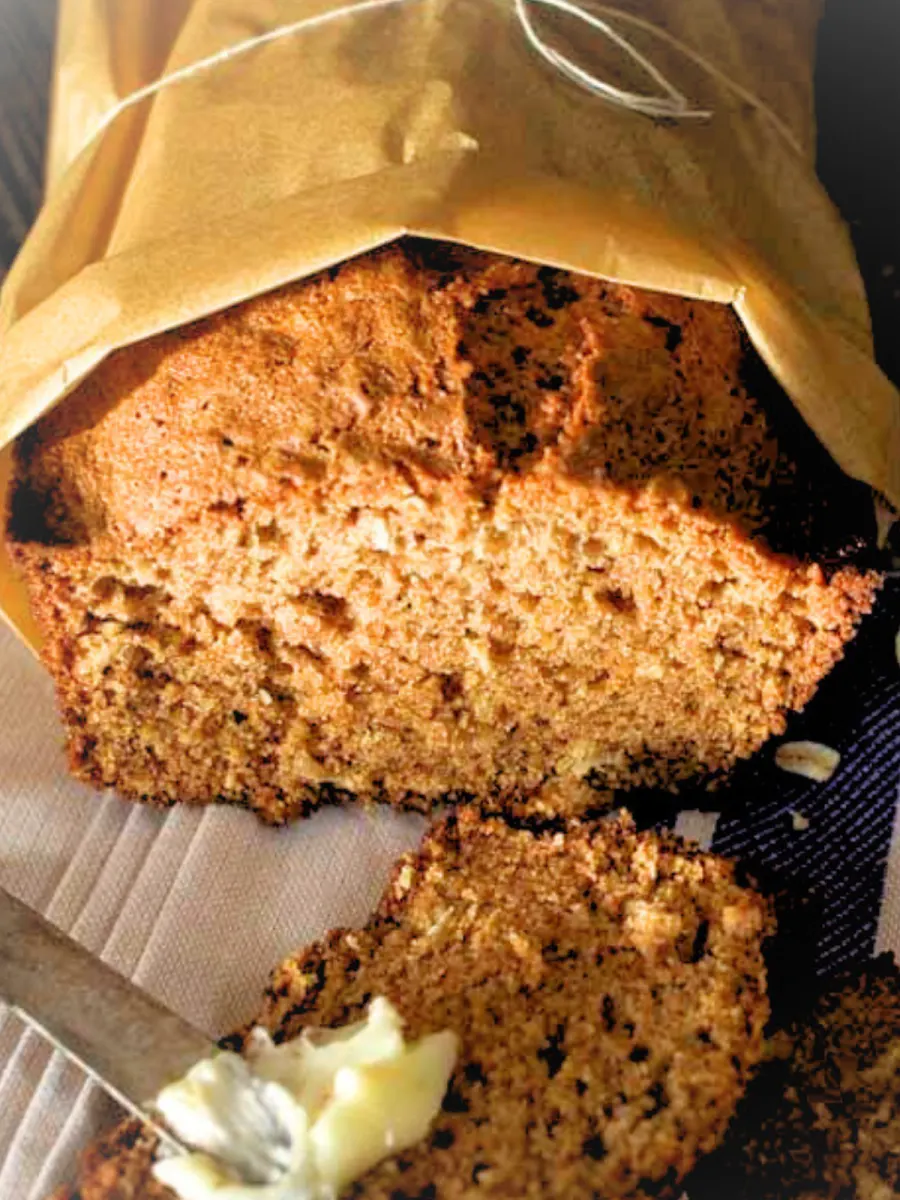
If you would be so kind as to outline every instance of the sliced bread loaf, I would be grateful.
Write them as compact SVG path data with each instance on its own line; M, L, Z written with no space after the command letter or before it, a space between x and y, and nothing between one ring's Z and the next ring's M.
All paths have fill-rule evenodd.
M457 1033L461 1052L442 1110L427 1141L378 1166L346 1194L370 1200L444 1200L481 1197L562 1198L676 1195L679 1183L700 1156L719 1143L761 1052L768 1006L762 944L771 924L767 905L756 892L736 882L733 864L670 838L636 831L627 819L588 823L557 832L536 833L464 811L445 820L427 838L420 852L401 861L374 918L361 931L339 931L282 964L274 975L258 1022L284 1040L311 1026L342 1026L358 1018L374 996L385 996L398 1007L411 1038L445 1028ZM169 1196L149 1180L153 1138L132 1123L90 1150L76 1194L83 1200Z
M9 534L45 635L44 657L56 680L73 769L84 779L157 804L221 800L247 805L275 823L346 793L424 808L448 797L479 796L486 808L528 812L546 780L587 780L601 790L719 778L806 703L871 604L879 577L853 560L873 513L867 493L840 474L754 357L729 308L639 290L453 247L405 242L116 354L21 439Z

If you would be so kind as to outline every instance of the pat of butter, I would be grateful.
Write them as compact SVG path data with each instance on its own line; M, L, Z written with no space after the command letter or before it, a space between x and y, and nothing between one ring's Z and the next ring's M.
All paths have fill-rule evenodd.
M440 1108L457 1056L457 1038L447 1031L429 1035L412 1044L404 1043L400 1016L387 999L376 998L371 1004L365 1020L337 1031L309 1030L293 1041L276 1045L265 1031L256 1029L249 1039L246 1059L227 1051L198 1064L182 1080L163 1090L155 1106L175 1134L196 1152L160 1159L154 1166L155 1177L185 1200L328 1200L388 1156L423 1140Z

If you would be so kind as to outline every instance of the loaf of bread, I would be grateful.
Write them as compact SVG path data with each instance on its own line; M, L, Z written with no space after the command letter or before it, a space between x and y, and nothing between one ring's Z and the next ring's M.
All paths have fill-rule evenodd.
M465 809L433 828L419 853L401 860L376 914L362 931L338 931L283 964L274 974L259 1021L281 1041L311 1026L342 1026L357 1019L374 996L386 996L402 1013L409 1038L448 1028L460 1037L460 1055L441 1111L427 1141L380 1164L346 1193L361 1200L426 1200L475 1199L678 1196L680 1180L722 1137L761 1051L768 1006L763 942L772 925L768 904L755 891L736 882L733 864L671 838L638 832L624 819L572 824L565 832L535 833ZM87 1151L75 1195L81 1200L173 1200L150 1176L156 1142L148 1131L132 1121Z
M835 468L750 351L728 307L656 294L455 247L406 241L115 354L20 440L8 535L45 636L44 657L56 681L73 770L84 780L157 804L232 801L278 823L343 794L425 809L440 800L477 796L495 811L535 812L539 795L579 796L582 809L598 804L590 788L541 791L544 782L582 780L601 792L638 785L673 787L697 775L711 782L784 728L786 714L805 705L871 604L880 579L857 555L872 520L870 497Z
M887 954L829 983L809 1013L774 1039L772 1057L754 1081L720 1151L709 1159L690 1186L691 1200L718 1200L726 1182L728 1196L741 1200L885 1200L900 1194L900 969Z

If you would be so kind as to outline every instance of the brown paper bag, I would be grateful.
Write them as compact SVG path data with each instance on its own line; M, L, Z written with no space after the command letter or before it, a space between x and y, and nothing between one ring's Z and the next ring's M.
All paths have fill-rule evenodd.
M873 364L865 295L846 232L815 176L812 163L811 66L815 6L724 0L626 0L623 9L578 2L607 21L710 119L660 122L598 98L544 61L526 38L515 0L393 0L342 5L336 0L62 0L47 202L0 295L0 446L6 445L115 349L300 277L407 233L444 238L642 286L732 304L764 360L841 467L900 505L900 408L897 393ZM647 86L634 64L571 15L541 15L533 2L528 10L550 44L568 52L595 75L635 91ZM4 561L0 566L0 607L33 646L38 640L19 585Z

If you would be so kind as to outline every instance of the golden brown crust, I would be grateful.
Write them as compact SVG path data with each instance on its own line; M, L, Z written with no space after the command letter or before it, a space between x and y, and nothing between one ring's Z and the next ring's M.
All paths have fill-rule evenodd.
M362 931L339 931L282 964L273 976L259 1021L281 1038L296 1036L305 1025L340 1025L359 1016L373 995L385 995L399 1008L411 1038L439 1028L453 1028L461 1039L461 1053L442 1111L428 1141L375 1169L347 1195L374 1200L510 1197L640 1196L673 1194L682 1177L720 1139L760 1052L768 1007L762 945L770 923L766 905L758 895L735 882L733 864L668 837L636 832L628 820L593 822L539 834L464 810L431 831L420 853L401 860L376 915ZM85 1190L116 1158L103 1152L89 1155L80 1189L83 1200L107 1200L110 1192ZM130 1180L149 1166L144 1142L122 1159L122 1176Z
M440 799L478 795L488 808L528 812L547 780L587 780L601 790L717 777L784 727L786 713L805 704L872 603L879 577L839 557L856 510L810 435L799 437L787 409L775 415L743 386L749 356L730 310L458 249L403 243L117 354L23 438L12 510L12 549L27 579L68 730L70 761L82 778L158 804L228 800L278 822L345 794L427 809ZM802 471L790 456L804 444Z
M174 1200L171 1191L156 1182L151 1173L151 1168L157 1143L154 1135L137 1120L131 1119L125 1121L105 1136L99 1138L86 1149L80 1160L77 1185L74 1190L62 1188L48 1200Z

